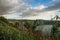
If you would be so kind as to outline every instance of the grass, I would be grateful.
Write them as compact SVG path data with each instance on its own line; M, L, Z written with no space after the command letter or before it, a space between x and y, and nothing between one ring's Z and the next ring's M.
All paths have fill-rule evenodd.
M34 36L32 35L28 35L28 33L24 33L24 32L17 29L13 27L8 26L7 28L7 26L3 27L5 26L0 26L0 40L34 40Z

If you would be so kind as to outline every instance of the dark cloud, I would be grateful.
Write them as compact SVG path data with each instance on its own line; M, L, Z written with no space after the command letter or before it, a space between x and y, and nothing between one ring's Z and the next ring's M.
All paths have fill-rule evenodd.
M0 15L3 15L13 13L15 12L20 14L21 12L22 14L18 16L20 16L24 17L35 16L39 14L40 13L51 11L60 9L60 2L57 1L57 3L55 0L54 4L56 5L51 6L47 6L49 7L42 9L44 10L39 10L39 8L37 9L30 8L32 7L30 6L25 3L18 0L12 0L14 1L8 0L9 1L5 0L0 0ZM22 0L26 2L31 2L35 0ZM19 1L19 2L18 3L18 1Z
M14 8L16 8L18 4L17 0L13 1L15 0L0 0L0 15L8 14L9 12L14 11Z
M60 9L60 3L55 3L55 5L53 6L51 6L45 9L48 11L52 10L56 10Z
M30 15L31 14L31 9L30 11L31 7L23 2L22 2L18 0L11 0L13 1L9 0L0 0L0 15L4 15L12 13L21 13L23 14L19 16L23 16L24 14L24 16L29 14ZM26 1L28 0L24 0ZM28 12L27 10L28 8ZM32 1L33 0L31 0L31 1ZM29 12L30 12L30 13L29 13Z

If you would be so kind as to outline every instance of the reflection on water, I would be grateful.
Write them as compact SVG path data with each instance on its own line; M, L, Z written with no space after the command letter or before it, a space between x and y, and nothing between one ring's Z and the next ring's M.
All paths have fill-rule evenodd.
M52 25L39 25L41 26L37 26L36 30L40 30L45 34L50 34L52 27Z

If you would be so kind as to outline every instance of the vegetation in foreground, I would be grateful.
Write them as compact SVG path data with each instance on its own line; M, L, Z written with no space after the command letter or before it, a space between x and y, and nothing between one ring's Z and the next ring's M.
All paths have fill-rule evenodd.
M28 35L28 33L26 33L17 29L13 27L8 25L8 21L6 20L2 20L2 18L0 18L0 40L30 40L28 39L33 40L34 40L34 38L32 34ZM4 19L4 18L3 17L3 19Z
M37 20L34 21L33 19L32 21L26 21L26 20L17 21L15 20L15 21L8 20L5 18L4 17L0 17L0 40L45 40L46 38L47 40L59 40L60 38L59 38L60 36L59 35L60 35L60 33L59 32L57 32L57 28L59 28L60 27L60 23L59 22L55 22L55 24L53 25L53 28L50 36L43 36L43 33L40 31L39 30L35 30L36 26L38 26L38 25L43 25L44 23L43 21L37 21ZM19 28L24 26L27 29ZM58 34L58 36L56 36ZM59 33L59 34L58 33Z

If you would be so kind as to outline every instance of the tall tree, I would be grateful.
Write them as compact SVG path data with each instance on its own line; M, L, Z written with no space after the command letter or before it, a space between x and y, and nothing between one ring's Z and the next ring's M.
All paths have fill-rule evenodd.
M34 29L42 23L40 20L33 20L31 21L26 21L24 25L27 29L36 30Z

